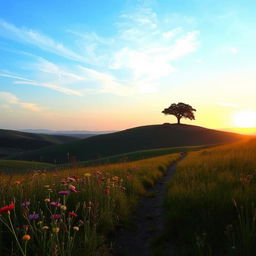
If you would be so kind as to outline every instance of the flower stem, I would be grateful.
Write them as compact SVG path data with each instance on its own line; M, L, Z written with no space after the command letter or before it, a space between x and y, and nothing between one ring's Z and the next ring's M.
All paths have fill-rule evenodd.
M8 219L10 224L10 228L14 236L18 246L23 256L26 256L26 252L25 254L24 252L17 237L16 233L13 226L10 216L9 212L8 214Z

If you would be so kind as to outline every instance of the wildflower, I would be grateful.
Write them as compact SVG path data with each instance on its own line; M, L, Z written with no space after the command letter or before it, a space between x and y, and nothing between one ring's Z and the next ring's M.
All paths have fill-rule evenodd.
M31 239L30 235L26 234L21 238L26 241L27 241Z
M61 210L65 210L63 211L67 210L67 207L65 205L62 205L60 206Z
M58 227L53 227L52 230L54 233L58 233L60 230L60 228Z
M43 223L43 221L38 221L37 223L38 225L42 225Z
M113 176L112 179L114 181L118 181L119 179L119 177L117 176Z
M70 193L70 191L66 190L64 191L59 191L58 194L62 195L66 195Z
M68 182L72 182L76 181L76 179L72 177L68 177L67 180Z
M73 217L77 217L78 215L74 212L68 212L69 215Z
M109 195L110 193L110 189L108 188L107 187L104 191L105 196L106 195Z
M96 171L97 176L98 175L102 175L102 172L100 171Z
M12 204L5 206L1 208L0 209L0 213L4 212L8 212L14 209L15 208L15 204Z
M44 230L48 230L50 228L47 226L43 226L42 229Z
M80 179L76 176L72 176L72 178L76 181Z
M32 214L31 214L28 216L29 220L37 220L39 218L39 214L34 214L36 213Z
M91 173L84 173L84 176L87 177L91 177Z
M79 231L79 227L78 226L74 226L73 229L75 231Z
M51 202L50 201L50 198L46 198L43 200L47 203Z
M31 202L27 201L24 202L20 205L24 207L30 206Z
M61 218L61 214L53 214L51 217L52 220L56 220Z
M50 185L44 185L45 188L50 188Z
M76 187L72 185L69 185L69 189L76 189Z
M71 189L69 190L73 193L77 193L78 191L75 189Z
M69 185L69 188L70 192L77 193L79 191L77 191L75 186L71 185Z
M58 207L62 206L61 205L61 203L57 202L50 202L50 205Z
M14 182L14 184L19 185L21 184L21 181L18 180Z

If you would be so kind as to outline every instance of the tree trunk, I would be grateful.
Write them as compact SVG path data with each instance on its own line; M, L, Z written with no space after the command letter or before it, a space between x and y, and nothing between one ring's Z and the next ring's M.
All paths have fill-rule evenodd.
M180 121L181 117L177 117L177 124L180 124Z

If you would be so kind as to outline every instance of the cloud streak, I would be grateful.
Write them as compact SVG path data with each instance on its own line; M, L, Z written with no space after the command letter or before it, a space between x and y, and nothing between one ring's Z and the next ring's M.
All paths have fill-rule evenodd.
M55 84L42 82L38 81L31 80L20 76L10 74L0 73L0 77L5 77L10 78L12 79L14 84L29 85L41 87L43 87L60 92L65 94L70 95L82 96L82 93L78 91L60 86Z
M0 20L0 36L6 38L23 43L32 45L38 47L43 50L46 51L50 52L69 59L79 61L83 61L83 58L77 54L73 51L64 46L63 44L56 41L48 36L45 35L34 30L30 29L24 27L20 28L3 20Z
M30 64L31 74L29 79L19 76L11 75L6 73L0 74L0 76L13 79L15 84L19 84L44 87L53 90L69 95L82 96L85 91L92 93L110 93L124 96L138 93L155 93L163 78L168 78L176 71L175 62L176 61L196 51L199 46L199 31L186 31L185 28L177 26L162 20L158 16L151 8L138 7L130 12L122 13L116 23L116 34L110 38L103 37L94 32L68 30L69 34L74 35L74 40L75 50L69 49L63 44L48 36L31 29L23 27L18 27L3 20L0 20L0 36L6 38L29 45L35 46L43 50L73 60L64 67L57 63L48 61L46 58L38 57L34 63Z
M38 112L42 111L42 107L41 109L37 104L29 102L23 102L17 97L13 94L8 92L0 91L0 98L2 105L3 103L4 108L8 108L12 106L16 106L21 108L27 110L34 112Z

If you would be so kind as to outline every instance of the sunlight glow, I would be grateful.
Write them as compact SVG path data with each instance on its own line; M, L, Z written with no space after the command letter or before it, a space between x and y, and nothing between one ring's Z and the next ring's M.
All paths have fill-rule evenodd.
M234 117L234 123L236 127L252 127L256 127L256 112L254 111L242 111L237 113L236 113Z

